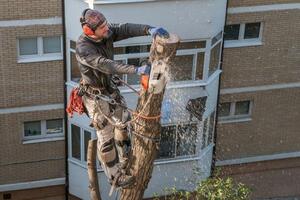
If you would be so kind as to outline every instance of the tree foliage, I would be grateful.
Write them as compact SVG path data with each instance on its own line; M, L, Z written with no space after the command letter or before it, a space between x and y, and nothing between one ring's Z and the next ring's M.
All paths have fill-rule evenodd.
M165 192L169 194L169 195L162 198L157 196L153 200L250 200L250 195L251 191L249 187L242 183L235 183L232 177L223 177L219 176L220 172L216 172L218 173L213 177L208 178L200 182L197 186L194 192L184 191L179 190L174 187L165 189Z

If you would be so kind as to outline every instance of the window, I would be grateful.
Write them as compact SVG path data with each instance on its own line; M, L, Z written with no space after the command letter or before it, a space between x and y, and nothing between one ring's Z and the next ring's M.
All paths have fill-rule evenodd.
M203 123L203 132L202 136L201 149L204 149L208 144L207 140L208 136L207 138L208 128L208 118L206 118Z
M196 49L205 48L206 46L206 41L193 41L189 42L182 42L180 43L178 48L179 50L190 49Z
M174 64L170 70L171 77L171 81L178 81L201 80L203 77L204 55L205 53L206 41L189 41L180 43L175 60ZM114 47L115 60L123 61L121 62L125 63L140 66L148 62L149 55L151 44L147 44L145 45L138 45L122 47ZM124 75L123 78L126 82L132 85L140 84L140 77L136 75Z
M213 139L214 139L215 117L215 111L213 111L208 118L205 119L203 123L203 131L201 143L201 149L203 149L205 148L214 142Z
M79 82L79 81L81 77L81 75L79 69L78 64L75 53L76 47L76 42L71 40L70 43L70 64L71 78L70 76L71 80L71 81L78 82Z
M142 45L140 46L129 46L125 47L125 52L126 54L137 53L150 52L150 49L151 45Z
M46 139L52 138L55 137L61 137L64 135L63 120L64 119L50 119L52 120L32 121L28 122L24 122L24 132L23 139L27 141L27 140Z
M197 154L196 153L197 137L197 123L189 123L185 124L181 124L164 126L162 127L160 144L159 159L168 158L174 158L182 156L193 155Z
M208 133L208 144L214 143L213 142L214 131L215 125L215 112L216 111L212 112L209 118L209 122Z
M204 58L206 45L206 41L193 41L189 42L181 42L178 48L177 53L172 66L170 69L170 80L173 81L183 81L198 80L202 80L203 78Z
M257 45L261 45L262 31L262 23L260 22L257 22L253 23L244 23L240 24L226 25L224 29L224 33L225 47L233 47L246 46Z
M243 101L239 102L236 102L235 111L235 115L247 115L249 114L250 102L248 101Z
M225 26L224 33L224 40L237 40L239 39L240 25L241 24L236 24L234 25L229 25Z
M87 158L88 144L89 140L91 140L92 136L92 132L82 128L76 125L72 124L71 125L71 150L70 154L72 158L83 163L85 163L87 162Z
M55 119L53 120L47 120L46 123L46 133L49 134L59 134L63 132L63 120L59 119Z
M203 75L204 61L204 57L205 53L203 52L199 52L201 53L197 53L197 60L196 71L196 75L195 79L198 80L199 80L203 79Z
M35 121L33 122L25 122L24 125L24 135L25 137L34 136L41 136L41 122L39 121Z
M175 156L175 150L176 132L176 125L172 126L168 126L162 127L161 136L160 147L159 154L159 158L174 158Z
M91 140L91 132L84 130L84 153L85 151L84 157L84 161L87 161L87 153L89 140Z
M192 78L193 60L194 56L192 55L184 55L182 56L177 56L175 57L173 66L170 69L170 80L173 81L180 81L191 80Z
M81 152L80 148L81 149L80 145L81 141L80 143L81 140L80 127L77 126L72 124L71 127L71 137L72 143L71 141L72 149L72 157L77 159L80 160L81 160Z
M19 38L18 41L18 61L21 62L32 62L43 61L56 60L60 60L63 58L62 55L62 41L61 36L52 36L50 37L39 37L23 38Z
M219 67L221 55L222 39L223 33L221 30L218 34L213 37L211 41L210 56L208 70L208 76L210 76L219 69Z
M181 156L192 155L196 154L196 145L197 137L196 139L197 133L197 128L196 124L190 124L186 125L178 125L177 130L177 139L176 156Z
M219 111L218 115L220 119L220 121L229 120L235 120L239 121L241 119L249 119L251 115L251 110L253 102L248 100L244 101L232 102L225 102L220 104L219 107Z
M25 39L19 39L19 53L21 56L26 55L33 55L38 54L37 38L25 38L27 39L23 38Z
M245 25L245 28L244 39L246 39L259 38L260 28L260 23L249 23Z
M180 81L199 80L203 80L203 72L205 52L206 45L206 41L189 41L187 42L181 42L178 48L177 55L174 64L170 70L171 72L171 81ZM138 66L142 66L148 62L151 44L145 44L143 45L139 45L114 47L114 60L120 62ZM77 82L80 80L81 76L77 63L75 52L76 44L74 41L70 41L70 62L71 81ZM119 75L124 81L131 85L136 85L140 84L140 76L133 74L122 74L124 75ZM220 32L215 38L216 40L220 38Z
M219 32L216 36L212 38L211 46L212 46L223 38L222 37L223 32L221 32L223 31Z
M231 103L221 103L220 105L219 112L219 116L221 117L225 116L229 116L230 114L230 109Z
M221 42L220 42L214 46L211 50L210 58L209 71L209 76L213 74L217 69L219 69L220 58L221 54Z
M61 37L59 36L55 36L57 37L44 37L43 40L43 53L60 53L61 51L61 40L60 42Z

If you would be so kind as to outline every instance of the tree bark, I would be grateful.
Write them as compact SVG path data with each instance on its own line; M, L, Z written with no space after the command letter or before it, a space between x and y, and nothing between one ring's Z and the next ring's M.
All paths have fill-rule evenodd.
M133 132L132 142L133 148L130 157L130 165L129 172L135 177L136 181L133 187L126 189L122 189L120 200L141 200L151 178L155 159L159 148L159 141L161 128L160 121L160 117L154 117L156 116L160 116L162 102L166 85L168 81L168 70L159 76L162 82L160 82L162 89L158 92L153 92L156 86L151 88L151 81L148 91L142 88L136 111L138 113L142 112L141 116L133 115L134 121L132 122ZM168 69L174 57L175 57L177 48L179 44L179 38L175 35L170 35L170 38L166 39L157 37L153 41L150 52L150 56L149 60L152 65L152 70L161 67L163 64Z
M96 155L97 143L97 139L92 139L94 140L89 140L88 146L87 159L88 172L89 182L89 187L91 200L101 200L101 198L99 188L97 171L96 162Z

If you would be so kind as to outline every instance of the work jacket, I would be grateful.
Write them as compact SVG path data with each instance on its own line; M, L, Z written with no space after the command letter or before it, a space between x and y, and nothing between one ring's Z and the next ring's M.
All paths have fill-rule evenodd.
M84 82L94 87L101 88L106 88L109 92L113 92L111 86L111 76L114 74L132 74L136 73L136 68L137 66L125 64L119 62L113 61L113 42L129 38L131 37L148 35L148 30L151 26L138 24L132 24L128 23L126 24L109 24L110 33L108 38L97 41L89 37L83 33L77 41L76 46L76 56L78 63L79 69L81 73Z

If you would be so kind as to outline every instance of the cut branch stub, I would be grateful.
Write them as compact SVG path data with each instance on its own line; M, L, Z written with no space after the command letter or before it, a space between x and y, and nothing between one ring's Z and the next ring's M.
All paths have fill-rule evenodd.
M94 140L89 140L88 144L87 161L88 171L89 183L89 187L91 200L101 200L100 190L99 187L97 171L96 164L96 155L97 143L97 139L92 139Z
M171 59L176 55L176 51L178 47L180 39L179 38L177 35L171 34L169 38L165 39L167 38L156 37L153 41L150 51L150 58L149 60L152 64L156 59L156 61L161 60L163 60L166 64L170 64L169 61Z

